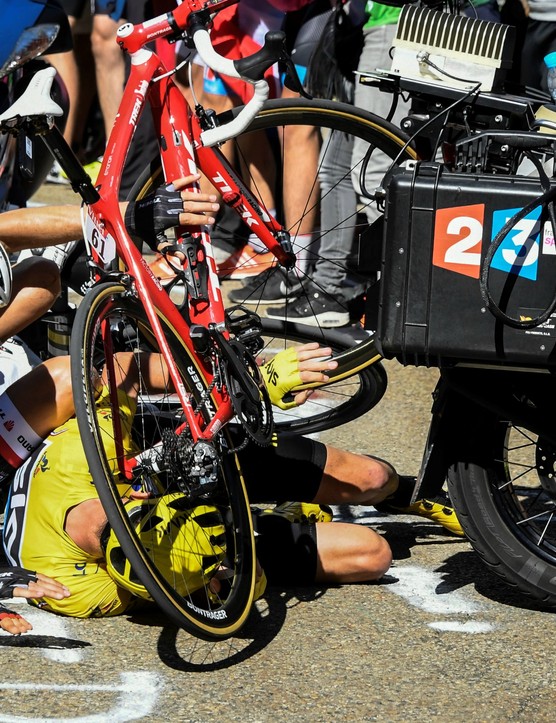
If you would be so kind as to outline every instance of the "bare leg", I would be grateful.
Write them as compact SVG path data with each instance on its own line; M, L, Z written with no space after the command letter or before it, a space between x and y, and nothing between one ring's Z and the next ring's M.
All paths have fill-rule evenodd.
M4 341L41 317L52 305L60 293L60 277L57 265L50 260L33 257L24 260L13 268L12 300L9 305L0 311L0 340Z
M291 125L287 127L283 140L283 151L285 171L284 186L284 208L286 220L286 224L292 235L309 234L315 230L318 211L319 186L315 183L320 147L320 142L318 130L312 126ZM281 98L299 98L298 94L284 87ZM310 201L306 203L309 195Z
M53 429L67 421L74 414L74 409L70 378L70 356L62 356L49 359L19 379L9 387L6 393L26 421L39 436L45 438Z
M373 530L365 526L339 522L337 523L317 523L317 544L318 554L315 581L333 583L354 583L379 579L386 573L392 563L392 554L387 541Z
M327 447L327 459L321 483L314 501L319 503L330 504L352 504L373 505L382 501L396 490L398 486L398 476L390 465L380 460L331 447Z
M125 67L124 56L116 41L116 32L119 24L107 15L94 15L91 39L92 49L95 60L96 70L97 87L101 109L103 114L106 136L108 138L122 98L125 78Z
M271 149L264 132L252 134L247 134L231 142L225 143L222 147L222 151L230 163L237 163L242 176L249 181L251 190L256 193L258 197L262 199L268 209L275 209L274 195L273 191L275 175L275 160L272 155ZM211 109L219 114L232 108L239 103L234 97L213 94L197 90L198 97L202 106ZM201 68L194 66L200 70L194 72L194 81L196 89L202 80ZM213 186L204 188L209 182L204 178L201 184L203 192L213 192ZM238 159L234 157L234 150L236 143L239 149Z

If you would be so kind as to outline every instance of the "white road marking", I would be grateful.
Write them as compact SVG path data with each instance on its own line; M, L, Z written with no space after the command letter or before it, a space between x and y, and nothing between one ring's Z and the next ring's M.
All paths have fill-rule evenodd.
M119 696L112 708L102 713L68 718L30 718L22 716L16 716L0 713L0 719L1 723L28 723L40 721L48 721L48 723L104 723L108 720L112 723L123 723L149 716L153 711L163 686L159 676L153 673L140 671L131 673L120 673L121 683L117 685L90 685L82 684L52 685L36 683L26 684L17 683L9 684L0 684L0 690L61 692L81 693L86 692L113 692Z
M470 621L466 622L448 621L440 621L427 624L432 628L440 631L453 632L463 632L472 634L492 632L491 631L496 628L491 623Z
M444 581L441 574L430 571L423 567L415 565L416 566L394 566L389 573L400 579L386 588L407 600L411 605L429 613L450 615L459 614L473 614L482 610L482 606L475 602L468 599L460 592L455 590L448 593L437 593L438 588Z
M472 616L483 611L485 607L470 599L462 592L453 590L444 592L438 592L444 582L443 576L420 566L393 566L389 574L398 578L396 583L385 585L385 589L403 598L412 606L433 615L462 616ZM400 516L387 516L370 506L343 506L334 508L335 519L362 524L372 524L396 521L401 522ZM496 626L488 622L450 620L446 621L437 621L428 623L429 627L441 631L453 631L469 633L485 633L493 630Z
M411 605L425 612L435 615L453 615L472 616L485 610L484 606L470 599L460 591L454 590L439 594L438 589L444 582L443 576L420 566L397 566L393 567L390 574L398 578L397 582L385 586L386 590L403 598ZM496 627L488 622L462 621L453 620L428 623L429 627L439 630L465 632L469 633L488 632Z

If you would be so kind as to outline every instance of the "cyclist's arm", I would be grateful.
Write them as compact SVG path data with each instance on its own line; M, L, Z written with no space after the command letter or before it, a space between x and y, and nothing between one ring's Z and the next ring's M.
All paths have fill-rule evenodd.
M17 252L25 249L59 245L82 237L81 215L79 205L59 205L17 209L0 214L0 239L9 252ZM199 179L197 174L174 181L173 186L175 190L170 193L174 199L173 212L166 215L164 228L180 225L214 224L214 216L219 207L214 194L204 194L183 190ZM123 201L120 205L122 216L126 216L130 204ZM148 219L148 212L143 214L143 219ZM136 231L141 235L142 230L139 226Z
M34 208L23 208L13 210L0 214L0 239L9 252L15 252L31 248L55 245L69 242L82 236L79 206L62 205Z

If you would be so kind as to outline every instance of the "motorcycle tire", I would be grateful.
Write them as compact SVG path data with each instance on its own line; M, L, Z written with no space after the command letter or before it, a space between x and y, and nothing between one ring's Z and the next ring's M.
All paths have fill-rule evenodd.
M519 427L491 412L476 419L472 429L467 428L468 434L464 454L458 454L459 461L453 463L448 473L448 489L460 522L474 549L492 570L512 586L549 608L556 607L556 454L556 446L523 427Z

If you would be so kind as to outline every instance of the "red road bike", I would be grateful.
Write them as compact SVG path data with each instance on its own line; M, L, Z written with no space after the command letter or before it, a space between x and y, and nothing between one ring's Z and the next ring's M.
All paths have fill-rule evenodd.
M118 201L119 182L136 124L148 101L160 146L161 182L187 176L199 168L286 269L294 264L288 231L270 215L220 151L219 144L254 127L264 130L281 123L310 124L326 128L327 138L336 133L357 134L395 157L406 140L373 116L341 104L306 101L268 106L265 70L279 60L287 61L281 33L269 33L264 47L253 56L234 62L215 53L208 30L212 14L236 0L186 0L170 13L137 25L125 24L118 30L118 42L131 58L131 71L95 187L90 181L51 121L60 111L48 96L52 75L50 69L36 75L27 93L0 118L2 129L40 134L84 200L83 225L94 283L79 306L71 337L72 381L78 422L91 473L111 526L121 543L120 560L111 560L129 577L138 578L165 613L193 634L209 639L229 637L240 629L248 615L254 598L256 559L249 502L236 452L249 443L269 445L274 427L272 409L254 357L261 347L261 320L240 306L225 310L207 229L203 228L176 228L173 248L186 258L175 274L187 291L184 302L177 306L155 276L124 224ZM186 39L214 71L252 83L254 90L252 101L220 122L199 106L193 111L148 43L157 38ZM155 538L159 520L176 518L171 508L174 492L181 492L191 513L206 505L219 519L205 527L196 522L197 537L177 554L197 569L218 569L218 592L210 587L208 574L193 590L186 570L176 567L176 536L169 522L162 541ZM344 393L342 402L293 422L279 420L275 427L309 432L311 420L322 426L359 413L355 399L368 408L380 398L386 382L378 364L362 370L349 365L349 374L357 374L357 390ZM140 388L134 420L120 420L121 392L116 386L119 351L136 352ZM148 371L141 368L146 352L156 352L169 378L166 388L155 392L147 386ZM132 491L151 495L139 513L130 520L123 501ZM104 401L113 413L97 405L99 374L108 380ZM312 337L310 328L281 334L304 342ZM321 339L341 351L352 340L330 337ZM348 374L340 364L335 383Z

